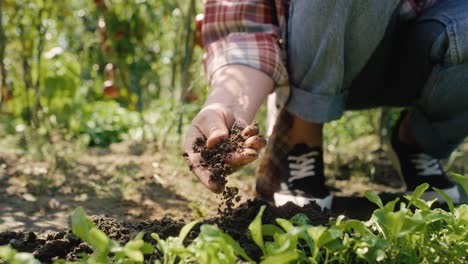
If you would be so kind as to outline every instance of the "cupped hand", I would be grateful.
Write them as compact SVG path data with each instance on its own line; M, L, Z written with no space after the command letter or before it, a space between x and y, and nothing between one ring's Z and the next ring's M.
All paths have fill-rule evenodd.
M235 124L243 128L242 134L243 140L243 149L241 152L231 153L230 157L227 163L234 171L245 165L250 163L257 159L259 150L263 148L266 144L266 140L258 135L258 127L254 125L249 125L243 120L236 118L235 114L227 106L220 104L211 104L203 108L194 119L191 126L187 132L183 146L184 157L191 170L208 189L215 193L220 193L224 190L224 186L221 186L217 183L210 180L212 173L209 168L201 166L201 157L200 153L195 153L193 149L193 144L197 138L207 138L206 144L209 149L213 148L224 138L229 137L229 130Z

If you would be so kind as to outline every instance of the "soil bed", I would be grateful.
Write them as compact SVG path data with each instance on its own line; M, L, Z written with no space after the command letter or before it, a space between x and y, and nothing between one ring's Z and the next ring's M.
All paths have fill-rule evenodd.
M248 227L258 213L262 205L267 205L262 219L264 224L274 224L276 218L282 218L289 219L299 213L305 214L311 221L315 225L327 223L330 216L328 212L322 212L316 204L311 204L302 208L290 203L280 207L271 206L268 202L257 200L250 200L233 209L223 211L220 215L203 220L201 224L214 224L237 240L246 251L248 255L257 260L261 257L261 253L259 249L250 238ZM50 263L56 259L77 260L80 253L90 253L91 249L72 234L70 230L38 234L31 232L13 232L9 231L0 233L0 245L10 244L16 249L23 252L32 252L36 258L44 263ZM91 216L92 219L100 229L113 239L124 244L141 232L145 233L144 239L150 243L156 244L149 234L156 233L164 239L170 236L177 236L181 228L187 223L183 220L178 220L165 217L161 219L152 221L148 220L136 224L121 222L114 218L102 216ZM199 225L190 232L188 239L193 239L198 235ZM160 256L155 254L151 256L147 256L147 260L151 263Z

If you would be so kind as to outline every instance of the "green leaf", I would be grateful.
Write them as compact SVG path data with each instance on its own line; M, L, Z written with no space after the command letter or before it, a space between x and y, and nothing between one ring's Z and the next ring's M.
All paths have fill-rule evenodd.
M299 256L298 252L294 251L290 251L277 255L264 257L266 258L259 263L263 264L287 264L297 259Z
M428 183L424 183L420 185L419 185L412 193L410 196L410 204L413 201L420 199L422 194L429 188L429 184Z
M452 200L443 190L433 187L432 187L435 191L439 193L444 199L446 201L451 213L455 212L454 211L454 204Z
M33 254L31 253L19 253L9 245L5 246L0 246L0 263L2 259L6 261L6 263L17 264L40 264L40 262L34 258Z
M88 243L90 242L88 238L89 231L96 226L87 216L85 212L82 207L77 207L74 211L71 218L72 230L73 234L74 234L84 241Z
M151 233L151 237L158 242L161 241L161 240L158 234L154 233Z
M254 262L247 254L244 249L240 246L240 244L227 234L226 234L222 232L222 237L234 250L237 254L241 256L245 259L250 262Z
M323 226L315 226L307 229L307 232L312 239L316 245L317 249L318 248L320 247L319 242L320 238L327 230L327 228Z
M417 198L415 198L411 195L406 195L403 197L409 201L408 207L412 205L412 204L416 206L418 208L425 211L431 210L430 209L432 205L435 201L427 201Z
M383 208L383 205L382 201L375 191L371 190L367 190L364 195L370 201L377 205L379 208Z
M133 261L138 262L143 262L144 258L144 254L149 254L153 252L153 248L150 244L145 242L143 239L143 232L140 232L134 239L130 241L124 246L123 251L128 258Z
M89 232L88 239L89 237L89 243L92 247L92 248L101 253L108 253L109 239L106 234L102 231L96 227L92 229Z
M248 228L252 237L252 238L256 244L261 250L264 255L266 253L264 244L263 240L262 227L262 216L264 211L266 207L264 204L260 209L259 212L255 218L250 224Z
M343 223L345 225L346 229L349 228L351 228L358 232L360 236L364 236L367 232L368 229L367 228L363 222L357 220L351 219Z
M182 243L191 230L195 225L199 223L198 219L188 224L183 227L180 232L179 235L180 242Z
M395 198L395 199L389 202L384 205L383 210L387 212L393 212L395 209L396 204L399 202L400 198Z
M295 225L301 226L304 225L310 225L311 223L309 217L304 214L301 213L297 214L290 219L290 222L294 224Z
M0 259L8 260L12 258L17 252L9 245L5 246L0 246Z
M466 195L468 195L468 177L458 174L454 173L450 173L449 176L462 187L465 192Z
M323 232L318 241L318 246L320 247L325 246L329 243L341 237L342 233L341 231L336 229L331 228Z
M280 226L281 227L287 232L290 232L294 227L294 225L289 221L285 219L279 218L277 218L276 221Z
M282 234L276 234L274 237L274 242L268 242L264 244L268 245L266 247L267 254L264 255L279 255L284 253L290 250L295 250L296 246L297 239L294 239L290 234L286 233Z
M393 240L397 238L397 235L400 231L403 225L403 221L402 220L403 216L403 212L394 212L382 210L376 210L373 215L377 221L378 224L381 228L384 234L385 238L391 241L395 241Z
M144 243L144 245L139 249L145 254L149 254L153 253L154 249L152 245L148 243Z
M262 226L262 232L263 236L268 236L272 237L276 234L281 234L285 232L280 228L275 225L270 224L266 224Z
M131 260L137 262L143 262L144 260L144 256L142 252L140 250L136 249L126 248L125 246L124 251L126 256Z

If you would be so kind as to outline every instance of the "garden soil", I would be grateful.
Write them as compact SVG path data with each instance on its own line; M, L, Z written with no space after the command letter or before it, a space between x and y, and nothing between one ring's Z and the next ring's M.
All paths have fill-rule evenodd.
M214 224L238 241L251 258L258 260L261 255L261 251L254 243L249 236L248 227L258 213L262 204L267 206L262 219L263 223L274 224L277 218L289 219L299 213L305 214L310 219L312 224L317 225L326 223L331 215L326 212L322 212L315 203L302 208L290 203L280 207L271 206L268 202L259 200L250 200L234 208L224 211L216 217L204 219L200 224ZM39 260L44 263L50 263L59 258L73 261L79 259L79 253L90 253L91 249L68 230L56 232L50 232L39 234L32 232L20 232L8 231L0 233L0 245L10 244L16 249L23 252L31 252ZM164 239L170 236L177 236L181 228L187 223L183 220L177 220L166 217L158 220L144 221L134 224L121 222L114 218L99 216L92 216L91 218L100 230L119 243L124 244L141 232L144 232L144 240L153 244L156 244L149 234L156 233ZM199 225L192 230L187 239L190 240L195 238L199 231ZM145 258L150 262L161 256L155 255L149 255Z
M49 153L54 159L37 159L19 149L3 148L0 141L0 244L10 244L21 251L32 252L40 259L46 262L56 258L74 259L82 252L89 252L90 248L69 232L69 217L74 209L79 206L83 207L100 229L120 243L124 243L141 231L146 233L145 239L154 243L148 234L155 232L163 238L176 235L188 219L204 219L203 223L215 224L239 241L252 257L256 258L261 253L247 236L247 227L266 201L248 200L254 196L254 169L248 169L229 177L229 184L224 195L214 195L205 189L191 173L182 159L175 159L177 149L163 144L140 144L125 142L114 144L107 148L89 148L77 151L64 140L57 140L54 144L55 152ZM299 208L290 204L278 208L268 205L263 217L264 223L272 223L276 217L289 218L299 212L306 214L316 224L325 223L329 218L342 214L354 219L367 220L376 207L362 197L365 190L371 189L381 193L384 200L391 200L396 196L388 194L401 191L403 185L381 152L374 154L376 138L361 138L348 146L349 153L340 153L340 166L336 166L336 157L326 153L325 158L328 178L327 184L335 195L332 211L321 213L315 205ZM195 227L189 238L194 238L199 227ZM460 159L460 166L468 165L468 160ZM72 150L64 154L56 150ZM225 204L220 207L220 202L223 198ZM468 144L462 148L468 152ZM453 170L463 172L462 168Z

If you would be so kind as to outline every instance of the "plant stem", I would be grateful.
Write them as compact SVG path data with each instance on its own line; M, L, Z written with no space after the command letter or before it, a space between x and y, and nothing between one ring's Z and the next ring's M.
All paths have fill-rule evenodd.
M6 37L4 32L3 21L3 9L2 11L3 4L3 0L0 0L0 79L0 105L1 107L3 101L4 89L6 89L6 77L7 79L6 71L4 63L4 58L6 43Z
M193 43L194 43L193 33L192 28L192 24L194 20L195 14L195 0L191 0L189 4L188 11L186 17L185 26L186 32L184 52L184 58L182 62L181 71L181 84L179 98L182 101L189 86L190 79L190 75L189 70L192 59L194 47Z

